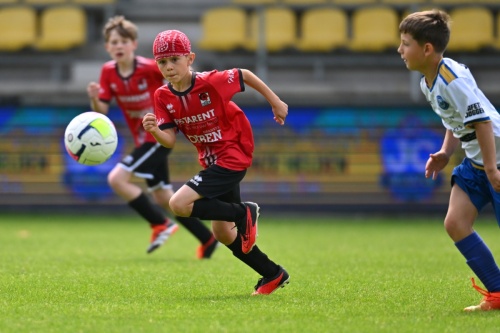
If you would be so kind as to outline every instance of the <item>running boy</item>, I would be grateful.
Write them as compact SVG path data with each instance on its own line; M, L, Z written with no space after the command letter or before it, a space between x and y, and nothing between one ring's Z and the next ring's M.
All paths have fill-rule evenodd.
M144 131L141 121L143 116L148 112L152 112L154 107L153 95L155 90L164 84L164 80L154 60L134 55L138 45L137 38L137 27L122 16L115 16L108 21L103 30L106 50L112 59L103 65L99 84L93 81L88 84L87 90L93 110L104 114L108 113L110 100L115 97L134 139L135 149L111 170L108 176L108 181L114 192L126 201L131 208L148 221L152 229L152 234L147 253L151 253L163 244L178 229L178 225L167 218L159 205L167 211L171 211L168 203L173 193L172 186L169 181L168 156L171 150L162 146L148 133ZM197 251L197 257L201 259L210 257L218 244L211 232L198 218L176 217L178 221L188 229L201 243ZM148 187L156 203L153 203L140 187L132 183L131 179L133 175L145 179Z
M253 294L269 294L288 283L289 275L283 268L272 261L255 245L259 212L259 206L251 202L241 202L240 193L240 184L251 164L254 145L252 129L248 120L243 112L231 99L237 93L245 90L245 84L251 87L264 96L271 106L275 121L283 126L289 107L262 81L250 71L245 69L235 69L197 73L190 70L195 58L189 39L185 34L177 30L167 30L157 35L153 47L154 56L158 67L169 83L155 91L155 114L149 113L143 117L143 127L149 132L165 147L172 148L175 144L177 131L181 131L185 136L198 150L199 162L204 169L182 186L171 198L170 205L175 214L181 216L212 220L212 228L216 239L226 245L237 258L249 266L262 276L255 287Z
M452 154L460 143L465 152L466 157L461 164L454 168L451 180L451 191L448 210L444 223L446 231L464 257L469 266L486 288L486 291L477 286L472 278L473 287L485 296L479 305L469 306L463 310L468 311L500 309L500 271L488 247L474 230L473 225L480 210L487 204L491 202L496 213L497 220L500 224L500 150L500 115L478 87L471 73L467 67L443 56L450 37L449 14L439 10L411 13L400 24L401 43L398 50L408 69L418 71L423 75L420 82L420 87L436 114L440 116L446 132L441 150L430 155L425 168L425 176L435 179L437 175L448 163Z

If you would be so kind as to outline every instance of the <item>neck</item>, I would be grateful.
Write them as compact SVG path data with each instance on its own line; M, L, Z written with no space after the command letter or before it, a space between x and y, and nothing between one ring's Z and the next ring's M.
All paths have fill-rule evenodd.
M424 76L428 87L429 86L430 87L434 81L438 74L438 72L439 66L443 58L439 57L432 62L432 66L429 66L428 70L423 71L422 73Z

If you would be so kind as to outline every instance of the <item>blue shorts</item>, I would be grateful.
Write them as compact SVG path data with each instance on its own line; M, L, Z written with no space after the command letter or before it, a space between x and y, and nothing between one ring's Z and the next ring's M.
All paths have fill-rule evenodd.
M451 185L457 184L468 196L476 208L479 213L488 203L492 203L492 204L498 224L500 225L500 193L495 191L488 180L485 171L474 167L469 159L465 158L460 165L454 168L451 179Z

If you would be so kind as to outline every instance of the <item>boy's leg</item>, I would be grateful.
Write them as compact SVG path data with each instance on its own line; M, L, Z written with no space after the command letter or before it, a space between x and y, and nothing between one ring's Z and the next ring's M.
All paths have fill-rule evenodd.
M243 253L241 243L241 239L234 228L234 224L223 221L212 221L212 228L217 239L228 247L232 252L234 256L250 267L260 275L262 276L257 283L254 293L251 295L266 294L270 294L279 288L282 287L289 282L289 276L285 269L275 263L255 245L249 253Z
M136 198L128 203L128 205L149 222L152 232L150 243L147 250L147 253L151 253L157 249L167 241L169 237L175 233L178 229L178 225L169 220L163 213L161 209L150 200L146 194L141 192L141 194Z
M478 305L465 308L465 311L485 310L500 309L500 271L496 263L490 250L478 234L474 231L472 227L477 215L477 210L476 205L482 205L477 197L472 193L466 193L459 185L455 184L452 188L449 207L447 215L445 219L445 226L446 230L455 243L457 248L465 258L467 263L471 269L486 287L487 291L482 292L473 281L473 286L484 295L482 302ZM462 183L460 179L454 178L458 183ZM471 199L477 203L472 203Z
M192 217L187 217L175 216L175 219L187 229L192 235L198 239L201 244L197 249L197 253L196 254L199 259L209 259L217 247L218 243L210 230L200 219ZM174 193L171 186L164 186L152 192L156 202L162 206L165 210L173 215L173 213L169 206L169 202Z

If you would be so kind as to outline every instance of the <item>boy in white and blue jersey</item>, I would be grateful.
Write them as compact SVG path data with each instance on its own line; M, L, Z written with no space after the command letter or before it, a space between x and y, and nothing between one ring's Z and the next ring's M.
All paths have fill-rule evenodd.
M489 203L493 205L497 220L500 224L500 146L500 115L478 87L471 73L467 67L443 56L450 37L449 14L439 10L411 13L400 23L401 43L398 50L408 69L418 71L423 74L420 84L422 91L436 114L441 117L446 133L441 150L430 155L425 168L425 176L435 179L437 175L448 163L452 154L460 143L467 156L460 165L454 168L451 181L452 186L448 210L444 223L446 231L464 257L469 266L486 288L485 290L476 285L472 278L473 287L485 296L479 305L467 307L467 311L500 309L500 271L489 248L474 230L473 225L480 210Z

